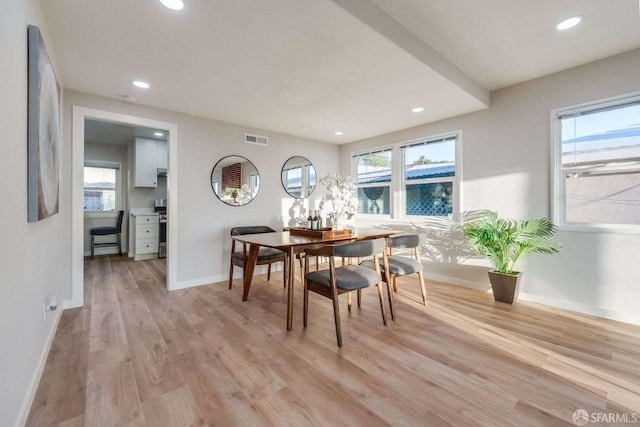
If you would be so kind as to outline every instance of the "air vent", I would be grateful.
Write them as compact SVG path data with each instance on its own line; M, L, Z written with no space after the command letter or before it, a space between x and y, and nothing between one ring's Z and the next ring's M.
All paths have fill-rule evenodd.
M268 137L250 134L245 133L244 135L244 139L245 143L249 143L259 145L267 146L269 142L269 141Z

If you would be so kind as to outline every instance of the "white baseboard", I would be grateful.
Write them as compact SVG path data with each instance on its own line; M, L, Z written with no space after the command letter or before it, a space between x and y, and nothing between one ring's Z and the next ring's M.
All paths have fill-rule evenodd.
M63 310L64 309L59 309L53 312L55 316L53 320L53 324L46 339L45 344L42 350L36 367L35 368L26 393L20 408L16 424L16 426L24 426L26 423L41 377L44 370L51 347Z
M533 294L521 292L518 297L519 299L579 313L613 320L636 325L640 325L640 315L628 313L618 312L597 307L565 300Z
M631 324L640 325L640 315L613 311L597 307L565 300L535 294L520 292L518 298L524 301L536 303L592 316L604 318ZM424 272L424 275L426 279L469 288L484 291L490 291L490 286L477 283L456 278Z
M80 304L71 299L67 299L69 300L64 300L62 303L62 309L65 310L67 309L80 307L84 304Z

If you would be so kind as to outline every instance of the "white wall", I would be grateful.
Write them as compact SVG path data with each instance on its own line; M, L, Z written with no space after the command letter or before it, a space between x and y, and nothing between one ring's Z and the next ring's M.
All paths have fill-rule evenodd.
M491 94L491 106L486 110L341 146L341 173L350 174L350 155L354 151L462 129L463 161L462 210L488 209L497 210L501 215L517 218L529 218L550 215L550 110L640 90L640 49L496 91ZM521 267L526 273L521 297L545 303L640 324L640 263L640 235L562 232L557 235L564 245L558 255L533 255ZM465 260L447 235L434 245L432 255L426 261L428 274L460 283L488 288L487 269L476 266L488 264L477 260ZM395 227L409 229L429 229L431 237L440 233L425 220L414 224L390 224Z
M1 62L0 95L0 131L3 153L0 157L0 198L2 205L0 212L3 245L0 250L0 425L9 426L22 422L28 410L46 355L49 340L57 322L61 309L47 316L47 320L43 323L43 299L48 295L56 295L61 303L64 288L69 286L70 257L68 252L60 249L68 237L65 233L65 223L70 216L69 208L64 203L64 194L68 192L68 182L63 175L61 182L61 202L58 214L36 223L27 223L27 25L32 24L40 27L50 57L55 65L55 53L49 39L37 0L8 0L3 2L0 17L0 53ZM69 168L69 158L64 154L61 159L61 168Z
M320 176L337 171L338 146L287 135L211 120L204 119L72 91L65 91L65 113L64 131L65 155L69 156L71 149L71 110L74 105L178 124L178 229L177 274L179 287L225 280L228 274L230 244L229 231L232 226L264 224L280 230L288 220L288 212L294 201L285 192L281 184L281 167L287 159L294 155L306 156L315 166ZM261 188L255 200L243 207L228 206L218 200L211 189L210 180L211 171L216 162L226 155L241 155L252 161L261 174ZM243 143L243 136L245 132L268 136L271 142L266 147ZM317 189L310 198L313 207L317 206L323 193L322 189ZM65 168L65 179L70 180L71 168ZM71 225L70 220L66 226L70 235Z

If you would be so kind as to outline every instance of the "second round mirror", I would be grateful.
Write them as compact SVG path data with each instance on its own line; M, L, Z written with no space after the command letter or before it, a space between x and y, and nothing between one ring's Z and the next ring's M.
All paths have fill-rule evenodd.
M286 192L292 197L299 199L303 199L309 196L313 191L317 181L315 168L309 160L301 156L295 156L288 159L283 166L281 176L282 184Z

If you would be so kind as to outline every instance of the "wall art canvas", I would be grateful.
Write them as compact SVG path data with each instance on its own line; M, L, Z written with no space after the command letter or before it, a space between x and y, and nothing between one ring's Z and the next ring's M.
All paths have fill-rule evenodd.
M36 222L58 213L59 207L60 154L60 89L39 28L35 26L28 26L28 222Z

